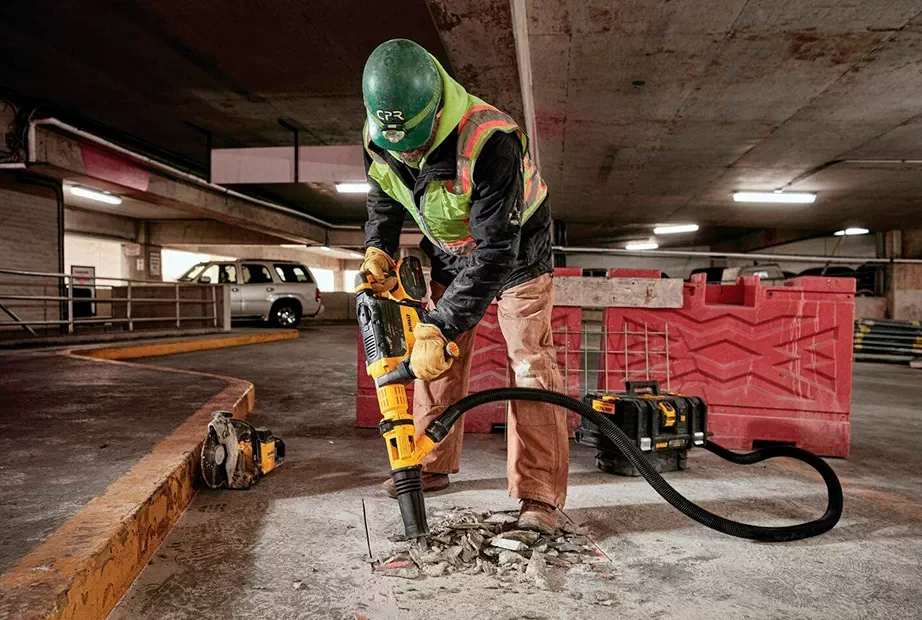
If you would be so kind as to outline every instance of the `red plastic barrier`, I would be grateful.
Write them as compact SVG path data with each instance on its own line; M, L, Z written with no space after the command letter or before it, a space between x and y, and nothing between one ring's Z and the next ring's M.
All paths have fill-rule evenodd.
M506 354L506 343L498 324L496 305L492 303L478 327L469 391L473 392L512 385ZM553 339L557 354L558 368L564 380L565 391L576 398L580 398L580 388L582 328L582 307L553 307L551 320ZM488 433L495 424L505 423L506 403L491 403L465 413L465 431ZM572 431L579 423L578 414L568 413L568 426Z
M757 277L744 277L735 285L707 285L703 273L684 286L684 300L682 309L606 308L600 389L622 390L626 367L632 380L653 378L665 386L667 366L665 343L668 329L668 368L670 389L704 397L709 406L708 426L716 441L730 448L750 449L762 442L787 442L826 456L847 456L849 448L855 282L851 279L807 277L790 280L783 286L762 286Z
M357 393L356 404L356 421L355 426L359 428L377 428L378 424L382 419L375 389L359 388ZM364 371L364 363L360 367L360 372ZM411 399L408 392L408 400Z
M508 385L508 365L506 355L506 344L499 327L496 304L491 304L478 325L469 380L468 392L476 392ZM503 424L505 420L505 402L493 402L476 408L465 414L465 432L490 433L494 424Z
M555 267L553 271L554 277L579 277L583 276L583 268L575 267Z
M608 270L607 276L610 278L653 278L658 279L662 277L662 272L658 270L648 269L615 268L614 268Z

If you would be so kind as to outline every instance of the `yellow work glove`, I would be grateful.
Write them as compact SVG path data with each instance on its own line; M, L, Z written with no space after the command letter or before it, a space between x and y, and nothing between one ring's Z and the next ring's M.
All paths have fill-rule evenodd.
M375 247L370 247L366 249L363 265L362 263L361 270L370 274L372 279L371 287L375 294L381 295L390 291L396 286L397 282L396 275L387 273L395 271L396 263L389 254Z
M414 329L415 342L411 353L410 362L411 367L416 377L425 381L434 380L450 368L453 360L447 354L448 341L436 325L424 323L418 323Z

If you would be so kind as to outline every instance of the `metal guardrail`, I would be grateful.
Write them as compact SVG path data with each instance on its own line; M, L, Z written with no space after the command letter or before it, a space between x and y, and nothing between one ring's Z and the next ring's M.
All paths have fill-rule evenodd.
M214 327L218 327L220 301L217 289L222 284L208 284L169 282L111 277L76 275L63 273L41 272L0 268L0 275L21 276L28 278L57 280L58 292L67 294L48 295L8 294L2 289L6 286L17 286L25 288L42 286L37 282L0 282L0 310L13 320L0 320L0 327L19 326L35 337L34 326L66 326L67 334L74 334L78 325L127 324L128 331L134 331L136 323L157 322L171 322L180 330L183 321L200 323L210 320ZM3 301L34 302L41 304L58 303L57 313L66 318L34 320L21 318ZM124 303L125 311L123 316L85 317L74 317L74 304L86 303L108 305L113 308ZM139 304L169 304L173 309L173 314L160 317L136 316L135 311ZM182 306L190 304L211 306L211 313L198 316L182 316ZM210 289L210 299L186 299L182 297L181 290L197 290ZM125 297L98 297L98 289L106 287L110 289L125 288ZM174 288L174 297L152 297L144 290L152 288ZM93 292L91 296L74 297L74 288L91 288ZM120 284L99 284L102 282L112 282Z

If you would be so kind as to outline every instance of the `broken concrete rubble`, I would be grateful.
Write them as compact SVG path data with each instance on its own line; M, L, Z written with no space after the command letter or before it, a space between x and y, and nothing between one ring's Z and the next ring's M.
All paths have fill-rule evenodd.
M506 566L514 564L524 563L525 559L523 556L513 551L505 550L500 553L498 560L501 566Z
M525 550L529 548L526 544L516 540L505 539L498 536L491 540L491 546L497 547L501 549L517 552Z
M499 534L494 538L494 542L498 539L518 541L526 545L534 545L540 536L539 532L520 530L513 530L511 531L503 532Z
M499 512L492 514L484 520L485 523L492 524L498 524L502 525L515 523L517 519L514 515L510 513Z
M420 576L420 570L416 564L411 560L407 559L393 559L377 567L374 572L382 575L392 577L398 577L408 579L414 579Z
M481 575L497 578L503 588L513 584L522 584L548 590L551 571L558 571L560 575L573 568L581 565L605 563L607 573L614 570L607 558L600 554L590 539L582 533L568 533L564 531L553 536L544 536L536 532L516 529L516 514L507 512L485 513L466 509L455 508L429 513L430 528L429 547L424 553L414 544L404 541L397 541L392 549L374 562L377 574L414 579L423 575L432 578L454 574ZM570 532L579 527L571 523Z

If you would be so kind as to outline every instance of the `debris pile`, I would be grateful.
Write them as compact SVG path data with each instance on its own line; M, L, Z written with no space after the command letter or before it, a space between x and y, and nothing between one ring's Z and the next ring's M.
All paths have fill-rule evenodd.
M490 575L505 583L526 582L542 589L547 589L549 572L555 569L565 571L579 565L589 565L593 570L612 571L608 559L577 526L568 524L551 537L534 532L516 529L517 514L509 512L479 512L466 509L449 509L429 514L430 534L428 549L421 549L414 543L393 539L395 547L374 560L375 570L380 575L414 579L424 576L441 577L454 573Z

